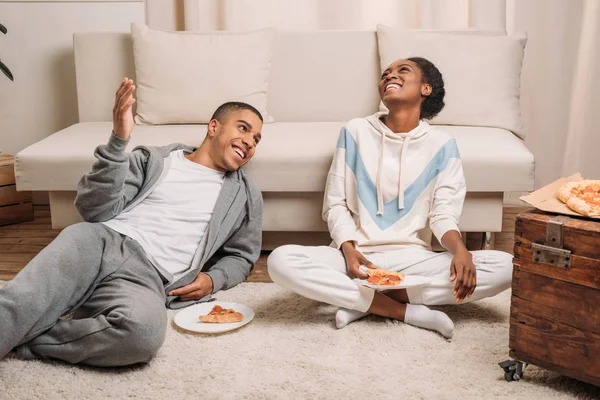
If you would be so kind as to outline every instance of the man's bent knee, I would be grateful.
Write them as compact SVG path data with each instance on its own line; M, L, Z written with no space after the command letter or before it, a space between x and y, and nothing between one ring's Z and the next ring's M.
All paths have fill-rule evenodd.
M85 234L93 232L95 228L93 224L88 222L78 222L80 223L73 224L66 227L59 234L65 236L70 236L74 238L79 238L86 235Z
M122 323L120 329L124 330L123 341L121 347L125 354L123 354L126 364L144 363L150 361L156 354L164 342L166 334L167 322L166 310L147 310L144 314L126 318Z

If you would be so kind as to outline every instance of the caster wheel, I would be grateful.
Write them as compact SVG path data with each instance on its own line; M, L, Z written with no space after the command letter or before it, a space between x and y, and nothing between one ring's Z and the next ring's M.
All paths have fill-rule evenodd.
M518 381L522 378L524 371L528 364L520 361L512 360L507 360L500 363L499 362L499 366L503 368L504 372L504 376L505 380L509 382L514 381Z
M520 380L521 376L513 371L509 371L511 372L506 372L504 373L504 377L507 382L516 381Z

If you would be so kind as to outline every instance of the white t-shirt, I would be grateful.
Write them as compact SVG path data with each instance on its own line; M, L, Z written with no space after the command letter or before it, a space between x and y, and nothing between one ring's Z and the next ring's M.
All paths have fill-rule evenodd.
M224 180L224 173L203 166L185 158L182 149L170 153L171 166L163 180L143 201L132 209L103 223L118 232L128 236L140 243L152 263L172 274L175 280L181 277L189 270L194 255L207 229Z

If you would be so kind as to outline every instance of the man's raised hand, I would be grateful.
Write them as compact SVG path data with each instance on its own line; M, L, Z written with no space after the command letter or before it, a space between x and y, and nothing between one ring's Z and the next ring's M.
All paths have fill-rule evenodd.
M133 80L126 78L124 78L116 93L115 102L113 109L113 130L115 134L123 139L128 139L130 136L134 126L132 107L135 102L133 95L135 88L133 84Z

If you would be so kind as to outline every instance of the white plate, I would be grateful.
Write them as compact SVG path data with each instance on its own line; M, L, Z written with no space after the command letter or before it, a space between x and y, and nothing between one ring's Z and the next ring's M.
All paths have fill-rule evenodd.
M386 290L401 289L413 287L422 286L427 284L431 282L431 279L427 277L411 275L406 275L402 282L400 284L392 286L385 286L373 284L370 283L366 280L359 279L355 279L355 281L362 285L378 290Z
M254 311L249 307L245 305L237 303L222 301L212 301L214 302L199 303L186 308L177 313L174 318L174 323L181 328L190 331L200 333L221 333L237 329L249 323L254 317ZM207 315L217 304L224 308L229 309L233 308L236 311L241 313L244 317L242 321L233 323L204 323L197 318L202 315Z

